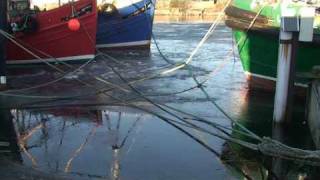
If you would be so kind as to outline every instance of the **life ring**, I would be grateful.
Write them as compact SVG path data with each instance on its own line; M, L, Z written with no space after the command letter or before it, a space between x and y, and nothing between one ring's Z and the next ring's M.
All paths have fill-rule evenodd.
M119 12L117 8L114 4L108 3L103 4L101 7L100 5L99 12L101 13L109 15L115 15L119 14Z

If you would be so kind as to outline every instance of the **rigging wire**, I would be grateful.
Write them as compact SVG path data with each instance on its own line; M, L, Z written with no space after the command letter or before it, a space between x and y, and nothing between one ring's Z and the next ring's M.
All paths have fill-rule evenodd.
M136 93L144 99L146 100L160 109L164 111L166 111L166 110L157 104L154 103L151 99L147 97L142 93L130 84L123 78L119 72L118 72L112 67L108 64L106 64L121 80L126 83L128 87L129 87ZM210 99L210 101L214 102L216 105L219 111L221 111L229 120L235 124L236 124L242 129L246 132L250 134L251 136L260 141L262 140L260 137L255 134L245 127L235 120L224 111L220 106ZM115 59L115 58L109 55L106 54L104 55L110 58ZM195 80L198 84L199 87L202 88L204 87L199 86L199 82ZM208 100L208 98L210 97L206 96ZM175 116L174 114L173 116Z
M193 78L195 82L199 85L199 83L195 77L193 76L192 71L188 65L193 59L193 57L200 48L209 37L211 33L207 33L194 50L186 61L182 64L176 67L162 73L170 73L177 70L185 67L186 66L187 66L189 71ZM178 116L174 114L157 104L152 101L152 100L145 96L137 89L131 85L130 85L128 81L121 76L121 74L116 71L115 70L113 67L111 67L113 71L114 72L118 75L120 79L126 83L134 92L143 98L148 102L152 104L163 111L172 116L176 118L181 120L182 119ZM227 117L231 120L233 119L225 112L224 112L222 108L218 108L220 107L213 101L213 104ZM205 95L206 95L206 97L210 99L208 94L203 87L200 86L200 87ZM83 84L87 86L92 87L92 84L86 83L87 82L79 81ZM237 141L233 139L229 139L230 141L234 141L234 142L238 143L240 142L235 142ZM247 142L247 144L242 144L242 146L245 146L249 147ZM250 131L246 130L248 133L250 133ZM252 148L254 147L252 146L250 147ZM213 27L212 25L210 28L210 30L212 26Z
M125 82L129 88L139 96L148 102L161 110L166 113L173 117L174 117L188 124L192 124L191 123L182 118L176 114L169 111L160 105L149 98L143 95L143 93L138 90L138 89L133 86L127 83L129 82L116 70L111 66L110 65L107 67L111 68L112 71L117 74L117 75L121 81ZM231 138L226 138L228 139L235 142L238 141ZM217 134L215 135L221 138L225 138L221 135L217 135ZM246 143L241 144L244 146L249 146L247 147L251 146L246 144ZM252 147L253 149L256 148L252 145L251 149ZM259 136L258 138L260 139Z
M151 79L159 76L163 76L178 70L185 67L186 65L192 61L193 57L193 56L199 49L208 38L209 36L212 32L216 26L218 21L218 18L217 18L200 42L198 43L197 48L192 51L193 52L190 56L185 62L181 63L175 63L177 64L173 65L177 67L168 68L165 70L161 72L155 74L150 76L151 77L143 78L136 82L147 80L145 79ZM61 97L61 99L70 98L72 98L72 96L68 97ZM36 58L41 58L39 57L35 55ZM24 48L24 49L28 51L28 49ZM84 29L87 33L86 29ZM89 38L92 38L89 36L88 34ZM51 97L48 99L52 99ZM27 97L27 95L24 96ZM226 5L225 8L227 7ZM220 15L219 17L221 17ZM9 36L8 38L10 38Z
M163 76L169 73L170 72L172 72L184 67L185 66L181 66L178 64L175 65L178 67L169 68L159 73L146 78L140 79L142 80L154 78L158 76ZM16 44L22 47L24 47L18 42L13 39L13 38L8 36L7 33L1 30L0 29L0 33L10 40L14 42ZM28 52L35 57L41 60L41 57L40 57L33 53L25 47L23 49ZM55 69L62 73L64 71L60 69L47 62L42 59L46 64L48 64ZM38 86L41 87L42 87L46 85L51 84L58 81L59 80L54 81L54 82L41 85ZM188 61L190 62L193 59L189 57ZM200 43L205 41L203 38L200 42ZM49 97L47 98L51 99L54 97ZM195 52L199 50L197 50L192 51ZM34 88L30 87L28 88L32 89ZM27 97L29 96L25 95L23 96ZM35 98L33 97L35 96L31 97L29 98ZM22 97L22 95L18 96L21 97ZM67 98L65 97L60 97L63 98ZM14 96L13 94L10 95ZM61 79L63 79L62 76ZM90 37L89 34L88 36ZM100 52L99 50L98 52ZM35 88L37 88L36 86ZM16 91L18 91L17 89ZM8 93L7 95L9 95ZM37 97L39 97L38 95ZM44 96L43 98L45 98ZM57 98L56 96L55 98Z
M196 84L200 89L208 100L210 102L226 117L232 122L251 135L251 136L260 141L263 139L261 138L239 123L235 120L226 112L214 101L211 98L209 94L205 89L205 87L203 87L203 83L198 81L198 79L194 76L193 72L192 67L188 66L188 64L186 64L189 73ZM248 27L246 31L248 32L253 26L259 16L266 5L265 5L260 8L260 9L256 14L255 16ZM170 63L171 61L162 54L164 53L159 53L165 58L163 58L165 61ZM242 38L237 44L237 46L239 46L241 42ZM156 45L156 46L159 52L160 50L160 49L158 45ZM241 52L245 43L243 43L243 45L240 50ZM245 35L245 41L247 41L247 37ZM226 9L226 8L227 7L223 8ZM155 42L156 44L156 41Z
M238 138L234 138L227 136L223 136L219 134L208 131L201 129L207 133L225 140L238 144L242 146L259 152L265 155L271 156L294 161L311 165L318 166L320 165L320 159L318 151L303 150L287 146L278 141L268 138L264 137L259 139L262 141L258 144L256 144L244 141ZM182 121L180 117L168 111L159 105L148 98L143 96L143 94L137 89L131 85L128 85L133 91L144 99L148 102L161 110L166 113ZM127 82L114 68L113 70L117 73L119 77L122 81ZM251 131L247 132L254 137L259 137L251 132ZM140 108L139 106L130 104L134 107ZM113 98L115 97L105 94L108 96ZM122 100L117 98L119 101L123 102ZM194 127L200 128L195 125L193 124ZM168 123L171 124L173 123Z

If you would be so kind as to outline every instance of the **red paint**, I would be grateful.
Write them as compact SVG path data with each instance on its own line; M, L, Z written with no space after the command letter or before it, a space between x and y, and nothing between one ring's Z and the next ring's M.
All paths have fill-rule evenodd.
M80 28L80 23L78 19L72 19L68 21L68 28L72 31L78 31Z
M69 3L58 8L43 12L38 13L35 17L38 23L38 28L36 32L24 34L25 33L19 33L15 34L16 39L34 53L44 59L52 57L57 58L86 55L91 55L95 54L95 49L97 25L97 17L96 0L80 0L73 3L74 10L78 10L88 5L92 5L92 11L85 14L79 17L78 18L85 30L80 30L75 32L70 30L68 27L68 20L61 20L72 15L72 7ZM37 59L13 43L9 42L7 46L7 61L15 60L19 60L23 63L24 60Z

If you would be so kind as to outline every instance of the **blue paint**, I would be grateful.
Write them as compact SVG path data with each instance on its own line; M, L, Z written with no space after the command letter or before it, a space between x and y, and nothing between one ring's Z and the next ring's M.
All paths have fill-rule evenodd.
M155 0L143 0L136 3L132 3L131 5L117 10L118 11L113 13L103 12L99 12L98 19L97 46L105 45L111 45L117 43L133 43L139 41L150 41L152 33L153 20L155 8ZM122 45L116 47L124 47Z

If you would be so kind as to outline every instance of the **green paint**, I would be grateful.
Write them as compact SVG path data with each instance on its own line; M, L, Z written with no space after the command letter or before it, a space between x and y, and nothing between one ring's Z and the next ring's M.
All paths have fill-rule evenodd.
M234 30L234 35L236 39L238 46L239 53L243 68L247 72L270 77L276 78L278 57L279 39L278 35L276 36L269 34L260 32L260 33L250 31L246 32L239 30ZM299 48L297 53L296 72L299 73L306 73L310 72L315 65L320 65L320 46L314 44L300 43ZM275 4L266 5L263 10L261 14L269 18L272 25L273 26L278 29L279 25L277 18L281 17L280 16L280 5L275 3ZM233 0L233 6L249 11L254 12L258 12L261 6L256 7L251 5L253 0ZM308 81L304 79L297 79L297 82L304 83ZM319 32L319 29L314 28L316 34ZM298 9L302 7L300 7L294 7ZM251 7L255 7L254 9Z
M256 1L255 0L234 0L232 4L234 6L238 8L256 13L258 13L261 8L263 8L261 14L261 15L265 16L269 19L269 23L275 27L279 28L280 24L281 10L281 4L279 3L258 4L254 3ZM300 9L305 6L301 4L297 3L293 3L288 5L288 8L290 8L294 9L298 17L299 15ZM320 25L320 21L316 21L314 30L316 34L320 33L320 28L319 30Z
M276 78L278 54L279 42L278 37L266 34L250 32L246 33L242 31L234 30L234 35L236 39L237 43L241 41L238 46L240 57L244 70L248 72L261 75ZM310 72L315 65L320 65L320 47L310 44L300 44L298 49L297 56L296 69L297 73L305 73ZM305 80L299 79L299 83L305 83ZM244 39L246 39L244 43Z

